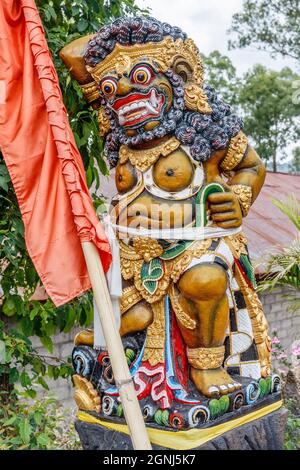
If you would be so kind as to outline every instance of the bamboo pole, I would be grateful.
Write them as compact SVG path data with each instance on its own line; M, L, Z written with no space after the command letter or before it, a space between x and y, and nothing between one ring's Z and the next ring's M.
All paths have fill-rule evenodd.
M99 254L94 244L90 242L83 242L82 247L93 290L93 292L108 351L117 388L118 388L120 397L133 446L135 450L151 450L151 446L144 421L124 353L123 345L121 339L115 320L114 314L105 276Z

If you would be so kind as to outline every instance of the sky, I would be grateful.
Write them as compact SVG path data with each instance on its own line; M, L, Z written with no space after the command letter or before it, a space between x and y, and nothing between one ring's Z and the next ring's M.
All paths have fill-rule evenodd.
M259 51L253 47L238 50L228 51L227 44L230 36L226 33L230 27L233 14L242 10L243 0L140 0L135 1L139 7L150 7L152 11L152 15L158 19L180 27L195 41L200 51L206 55L215 50L219 50L223 54L229 56L237 70L238 75L241 75L256 63L261 63L272 69L279 70L285 66L289 66L293 69L295 65L292 60L272 59L267 52Z

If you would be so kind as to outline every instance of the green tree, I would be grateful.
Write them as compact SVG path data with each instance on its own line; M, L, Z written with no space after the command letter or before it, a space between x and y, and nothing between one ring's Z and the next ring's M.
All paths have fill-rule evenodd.
M235 34L235 39L229 41L229 48L243 48L249 46L254 46L261 50L265 50L275 56L279 54L285 57L289 57L299 61L300 57L300 30L299 26L300 18L300 0L244 0L243 5L243 10L233 16L230 34Z
M27 337L37 335L45 347L52 352L52 336L58 331L69 332L76 323L86 327L92 322L93 310L90 294L86 294L57 309L50 299L43 301L32 300L32 295L40 281L25 247L23 225L15 194L3 159L0 153L0 267L1 271L0 312L1 317L0 326L0 401L9 395L11 401L16 397L16 387L21 386L29 396L35 395L31 383L38 383L45 387L43 376L47 375L51 378L66 377L71 373L71 368L66 363L49 363L38 357ZM58 73L60 84L72 127L86 170L88 186L99 186L99 169L107 175L107 169L102 156L103 144L98 135L98 127L95 112L86 106L80 88L71 78L59 57L59 51L67 43L80 36L97 31L103 24L123 15L136 14L141 11L135 4L135 0L36 0L40 12L49 46ZM19 334L9 326L11 319L19 329ZM20 370L24 369L23 382L17 372L16 365ZM25 368L31 367L32 373L25 373ZM95 199L96 206L100 203Z
M240 83L236 73L236 69L232 63L229 57L223 55L218 51L213 51L207 56L201 56L203 57L205 72L205 80L217 90L225 101L232 105L238 105L238 91Z
M253 138L257 151L265 161L272 160L273 171L277 172L277 161L286 156L286 149L288 145L298 140L300 135L299 126L299 104L293 104L293 90L292 85L295 80L299 78L290 68L284 68L280 72L269 70L261 65L257 65L245 75L243 79L239 95L239 103L243 110L245 123L245 132Z
M293 158L290 167L291 172L294 173L300 173L300 147L296 147L293 151Z

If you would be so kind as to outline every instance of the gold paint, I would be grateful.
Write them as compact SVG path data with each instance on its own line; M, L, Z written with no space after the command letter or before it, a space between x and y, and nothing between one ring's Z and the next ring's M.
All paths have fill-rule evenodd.
M105 112L105 110L102 106L98 111L98 115L99 133L100 137L104 137L111 131L109 119Z
M241 184L234 184L236 185L231 185L230 188L232 191L237 197L239 201L243 217L247 216L248 213L250 209L252 201L252 190L250 186L248 186Z
M93 330L89 329L85 329L76 334L74 341L75 346L82 345L86 345L93 346L94 344L94 334Z
M152 304L152 308L154 317L153 321L147 330L147 334L145 348L143 357L142 361L148 361L151 366L155 366L160 363L164 363L165 337L165 312L164 299L161 300Z
M204 254L205 254L211 243L211 240L196 241L182 254L171 260L164 260L164 273L162 277L158 282L158 287L154 294L151 294L145 289L141 280L141 268L144 260L143 259L142 254L136 252L134 248L120 241L120 256L121 274L125 280L133 279L136 288L144 299L149 303L152 304L162 299L166 294L172 282L176 283L188 266L193 258L199 258Z
M180 304L178 300L178 295L176 294L174 284L171 284L167 294L169 294L173 310L177 319L184 327L188 329L193 330L196 328L196 324L195 320L190 317L183 309Z
M196 111L205 114L211 114L212 110L208 103L208 99L206 95L202 89L196 84L192 83L185 86L184 92L184 98L186 107L190 110Z
M243 232L238 233L238 234L226 237L224 239L225 242L229 242L229 246L232 246L234 250L235 256L238 260L240 258L241 254L248 254L247 249L247 240Z
M147 170L157 161L160 156L167 156L175 150L180 146L180 142L174 137L168 140L168 141L149 149L132 149L125 145L121 145L119 152L120 163L122 164L130 160L131 164L139 170L143 172Z
M140 62L145 58L157 71L157 65L162 72L166 72L170 68L172 68L173 63L181 57L190 64L193 71L193 82L196 82L201 87L203 83L203 67L200 58L198 49L193 40L189 39L186 40L178 39L174 41L171 37L167 37L162 41L157 43L151 42L143 44L138 44L126 46L117 43L112 52L102 61L94 67L87 66L86 69L98 84L103 76L114 71L120 74L128 73L136 63Z
M86 379L76 374L72 376L75 388L74 398L77 405L80 410L95 411L100 414L101 409L100 398L98 392L94 388L92 384Z
M84 96L88 103L90 103L98 99L99 99L100 95L99 96L98 84L97 86L96 82L91 82L91 83L80 85L82 92Z
M187 355L189 364L196 369L204 370L215 369L221 367L224 359L225 349L224 345L219 347L209 348L191 348L187 347Z
M134 285L123 289L122 294L120 301L120 309L121 315L122 315L126 312L133 306L139 302L142 298L141 294L138 291Z
M241 161L247 149L248 143L248 139L241 130L236 136L231 139L229 147L227 153L225 157L221 163L221 169L227 172L233 170Z
M135 237L133 240L133 245L136 252L137 253L143 257L145 262L148 263L153 259L162 255L164 250L157 240L152 238L139 237Z

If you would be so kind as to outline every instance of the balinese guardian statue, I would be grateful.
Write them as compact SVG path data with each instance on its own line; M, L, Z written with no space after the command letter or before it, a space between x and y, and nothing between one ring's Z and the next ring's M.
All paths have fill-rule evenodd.
M243 132L243 122L204 79L203 65L197 47L181 29L148 17L119 18L101 29L97 34L79 39L66 46L60 55L76 80L80 83L85 98L98 112L100 135L105 138L105 155L111 167L115 169L116 196L112 200L110 215L106 221L118 241L119 256L114 257L114 269L122 275L122 290L119 302L120 330L127 359L145 420L150 428L170 431L213 426L251 412L279 399L279 377L270 373L270 341L267 324L260 301L255 291L256 285L254 271L249 258L246 239L242 231L242 223L259 194L265 178L265 167ZM81 412L79 419L119 430L124 421L123 413L105 345L95 348L93 331L87 330L77 335L73 354L75 397Z

